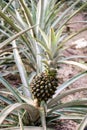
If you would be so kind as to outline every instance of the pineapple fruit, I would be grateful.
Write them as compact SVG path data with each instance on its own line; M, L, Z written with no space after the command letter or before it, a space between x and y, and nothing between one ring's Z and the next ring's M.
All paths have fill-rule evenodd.
M34 77L32 83L31 82L32 92L34 96L34 98L37 98L39 102L43 101L41 100L48 101L49 98L52 98L52 96L55 92L56 89L58 85L58 80L56 76L57 73L56 70L50 70L51 72L52 73L47 72L43 72L40 74ZM55 73L53 72L55 71Z
M32 92L34 99L37 99L39 103L42 101L43 101L47 102L48 100L48 99L52 98L52 97L54 94L58 86L57 70L58 53L57 45L59 36L57 33L56 35L53 29L51 29L50 32L51 33L47 36L41 29L40 31L41 35L43 38L43 45L41 40L41 42L39 41L38 41L41 46L42 47L44 51L44 55L41 57L45 59L42 61L44 66L45 66L44 69L45 67L44 71L35 76L34 77L32 81L30 87L31 85Z

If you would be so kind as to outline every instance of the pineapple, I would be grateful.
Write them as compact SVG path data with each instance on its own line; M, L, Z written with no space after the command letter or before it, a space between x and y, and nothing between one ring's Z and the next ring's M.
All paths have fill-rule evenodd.
M57 45L59 33L57 34L56 35L53 29L52 30L51 28L50 33L47 37L46 35L41 29L40 32L44 42L42 44L42 41L38 41L43 49L44 53L44 55L42 55L42 58L44 58L43 62L42 60L44 67L44 71L35 76L34 77L32 81L30 87L31 85L32 92L34 99L37 99L39 103L42 101L43 101L47 102L48 100L48 99L52 98L52 97L54 94L58 86L57 70L57 67L58 53Z
M48 72L43 72L40 74L34 77L34 78L31 84L32 90L32 92L34 96L34 98L37 98L39 102L43 100L46 101L50 98L52 98L52 96L55 92L56 89L58 85L58 79L56 77L56 73L52 72L55 70L51 70L51 73L53 74L48 73L50 72L46 73Z

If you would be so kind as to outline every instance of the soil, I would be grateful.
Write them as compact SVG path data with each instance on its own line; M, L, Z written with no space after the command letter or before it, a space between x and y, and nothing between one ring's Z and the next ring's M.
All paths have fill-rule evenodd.
M87 46L84 48L78 49L74 46L76 45L72 46L70 45L73 43L77 40L83 38L86 40L87 40L87 31L85 31L79 34L79 35L74 37L73 39L68 42L67 42L66 46L70 46L71 47L65 50L63 54L66 58L67 57L75 55L83 55L87 56ZM61 83L60 84L66 81L80 72L84 71L82 69L72 65L67 65L63 64L62 66L63 67L59 69L59 77L61 81ZM87 21L87 13L83 13L83 12L77 15L73 18L72 19L67 26L69 29L70 33L73 32L79 31L77 30L83 27L86 27L87 25L87 23L83 23L79 22L79 23L76 21ZM78 124L75 122L71 120L61 120L61 121L57 121L55 129L58 130L77 130L78 128ZM82 77L80 80L78 80L67 88L68 89L80 87L87 87L87 76ZM6 75L5 78L7 80L11 83L10 84L15 87L19 85L21 82L20 78L17 76L19 75L15 76L12 74L8 74L10 75ZM83 97L87 97L87 91L83 92L79 92L78 94L78 92L73 95L70 95L65 98L64 98L63 102L69 101L75 99L81 98ZM74 62L75 60L86 64L87 64L87 59L83 59L79 58L81 59L75 59ZM3 88L3 84L2 86L0 85L1 88ZM59 123L61 122L61 124Z

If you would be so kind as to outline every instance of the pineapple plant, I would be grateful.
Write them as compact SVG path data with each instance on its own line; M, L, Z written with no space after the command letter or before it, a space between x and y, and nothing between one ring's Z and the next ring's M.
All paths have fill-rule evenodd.
M84 109L86 106L87 99L78 100L72 101L68 103L61 103L61 99L66 95L85 90L87 90L87 88L83 88L75 90L68 91L59 95L59 92L56 97L52 98L56 90L60 92L69 85L78 79L87 74L86 71L82 73L77 75L66 82L60 87L58 82L59 82L57 77L58 73L57 69L60 62L61 55L60 55L63 48L64 43L71 38L81 32L76 33L67 37L66 38L66 34L62 33L66 23L67 23L70 18L80 11L80 9L76 10L72 15L69 14L73 8L80 0L77 1L73 4L67 9L65 11L61 16L58 16L58 12L61 11L64 4L64 0L56 4L56 0L39 0L37 3L33 0L31 0L31 4L29 1L21 0L17 1L19 6L15 7L15 5L10 2L8 4L4 1L0 0L1 4L0 6L2 10L0 10L0 15L2 18L1 30L8 38L0 44L0 48L1 48L11 43L12 48L15 61L21 78L22 84L20 89L15 89L0 75L0 81L6 88L6 90L0 92L0 100L6 102L7 106L0 107L1 112L0 115L0 127L4 129L4 127L13 127L8 129L16 129L12 126L18 126L17 129L37 129L46 130L46 124L48 124L55 121L55 120L64 118L65 115L67 119L68 118L72 118L64 114L61 109L65 109L67 113L72 109L69 107L74 107L70 115L71 117L75 111L77 113L77 117L73 116L72 119L83 119L84 113L82 116L82 105ZM28 65L32 68L32 72L28 75L22 62L21 57L20 58L21 53L27 60ZM13 101L5 96L9 95L9 97L13 96L15 100ZM42 127L38 127L34 127L35 124L41 126L40 118L41 116ZM23 122L27 122L28 127L22 127L27 124ZM2 124L4 120L7 121L6 124ZM47 106L46 113L45 112L45 105ZM29 8L27 7L29 2ZM77 112L79 107L79 113ZM28 114L25 114L27 110ZM83 31L87 29L85 28ZM32 127L28 126L32 125ZM25 120L24 115L26 118ZM81 106L78 105L81 104ZM35 25L37 26L32 26ZM8 117L9 114L9 119Z

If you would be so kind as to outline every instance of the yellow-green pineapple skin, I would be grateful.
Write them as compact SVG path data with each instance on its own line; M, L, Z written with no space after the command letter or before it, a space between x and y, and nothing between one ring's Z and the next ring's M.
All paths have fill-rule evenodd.
M42 72L41 74L35 76L32 81L31 85L32 93L34 97L35 100L36 98L39 102L43 101L47 102L45 101L48 101L48 99L52 98L52 97L54 94L57 88L58 84L58 78L55 77L57 76L48 74L46 72Z

